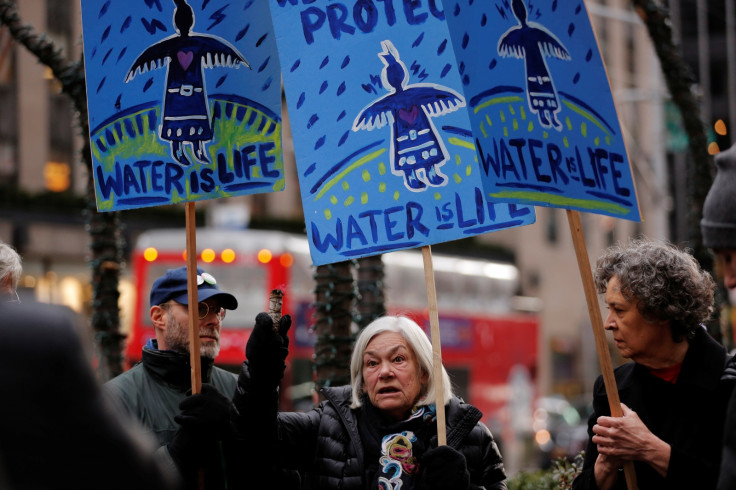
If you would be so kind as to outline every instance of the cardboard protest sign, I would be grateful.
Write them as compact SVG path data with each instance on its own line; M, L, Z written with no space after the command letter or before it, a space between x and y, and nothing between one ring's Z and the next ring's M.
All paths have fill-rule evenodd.
M362 0L270 0L276 34L293 137L305 219L313 261L317 265L462 238L502 228L532 223L535 218L533 207L494 203L485 200L465 99L441 5L437 0L420 0L409 2L377 2Z
M185 0L133 0L125 2L82 0L82 11L91 145L98 211L108 211L282 190L284 186L283 160L281 146L281 98L280 69L268 4L249 0L236 0L225 4L206 1L187 4Z
M612 416L623 416L578 211L585 211L638 221L640 215L632 173L605 70L583 1L564 1L532 2L528 0L449 0L445 6L468 105L488 198L566 208L609 403ZM633 461L623 465L627 488L637 488Z
M639 221L640 216L631 168L605 70L584 3L561 1L533 2L526 0L451 0L444 3L466 97L488 198L586 211Z

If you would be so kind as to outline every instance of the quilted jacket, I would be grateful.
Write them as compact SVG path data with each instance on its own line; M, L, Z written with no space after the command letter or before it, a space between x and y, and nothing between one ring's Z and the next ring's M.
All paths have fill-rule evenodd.
M255 396L250 386L250 380L246 362L240 376L234 402L239 414L238 424L246 437L271 455L270 459L282 467L299 470L308 484L303 487L324 490L364 490L364 451L357 425L356 409L350 409L351 387L347 386L322 389L326 400L308 412L278 412L277 395ZM471 479L471 489L507 489L506 478L501 455L490 431L480 420L482 415L478 409L454 397L446 407L447 444L465 455Z

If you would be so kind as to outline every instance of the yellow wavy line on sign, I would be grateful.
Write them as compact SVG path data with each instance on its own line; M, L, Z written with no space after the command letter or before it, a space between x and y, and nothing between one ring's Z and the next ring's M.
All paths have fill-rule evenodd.
M510 199L519 200L526 200L530 202L545 202L560 207L574 207L584 209L605 211L612 214L621 215L628 215L632 210L617 204L604 202L593 200L582 199L541 192L527 191L504 191L496 193L489 193L490 197L500 200Z
M598 121L598 119L589 112L584 110L578 106L573 104L568 101L563 99L561 102L571 110L596 125L602 131L608 136L610 136L610 132L603 124Z
M451 144L457 146L466 148L475 151L475 144L471 141L467 141L463 139L456 137L450 137L447 141Z
M474 113L477 113L481 110L492 105L500 103L507 103L518 102L522 101L522 98L517 96L508 96L506 97L502 97L491 99L479 105L474 109Z
M325 182L323 186L315 196L314 201L318 201L326 192L348 174L357 168L372 160L373 160L385 152L385 148L381 148L357 160L337 174L331 179Z

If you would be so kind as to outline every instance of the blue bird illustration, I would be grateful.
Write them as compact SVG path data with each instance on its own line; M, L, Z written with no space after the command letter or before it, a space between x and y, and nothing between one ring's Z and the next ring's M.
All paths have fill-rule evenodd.
M527 101L531 112L537 114L540 124L545 128L553 127L559 131L563 128L556 115L561 109L558 96L546 62L547 56L563 60L570 60L571 56L565 47L557 37L540 24L526 20L528 16L527 8L523 0L512 0L512 11L520 24L511 28L500 37L497 49L499 54L504 57L514 57L525 60Z
M173 0L176 6L173 16L173 22L177 33L150 46L139 55L127 73L125 81L129 83L135 76L158 68L167 67L164 99L162 112L163 116L159 131L160 138L170 142L172 156L175 161L184 166L191 164L184 153L184 144L191 144L196 161L205 164L210 163L206 153L205 143L211 140L213 136L204 73L205 68L221 67L239 68L241 64L251 68L244 56L225 40L214 36L191 33L195 18L192 8L183 0Z
M365 107L355 119L352 128L353 132L363 129L370 131L390 124L392 129L391 140L391 170L394 175L403 176L405 188L413 192L423 191L429 186L437 187L446 185L448 178L439 170L450 158L443 141L432 122L432 118L444 115L466 105L464 98L453 90L436 84L426 83L408 85L409 73L398 52L390 40L386 40L381 43L383 51L378 54L384 66L381 76L382 85L389 93Z

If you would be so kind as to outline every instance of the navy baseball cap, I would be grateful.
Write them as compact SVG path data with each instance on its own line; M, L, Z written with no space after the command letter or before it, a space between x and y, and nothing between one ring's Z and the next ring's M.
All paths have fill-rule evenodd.
M187 273L187 266L174 269L170 269L153 283L150 294L150 306L162 304L172 299L178 303L188 306ZM236 299L232 294L219 290L215 279L211 274L204 272L201 268L197 268L198 301L201 302L213 297L216 297L222 307L226 309L233 310L237 308L238 304Z

